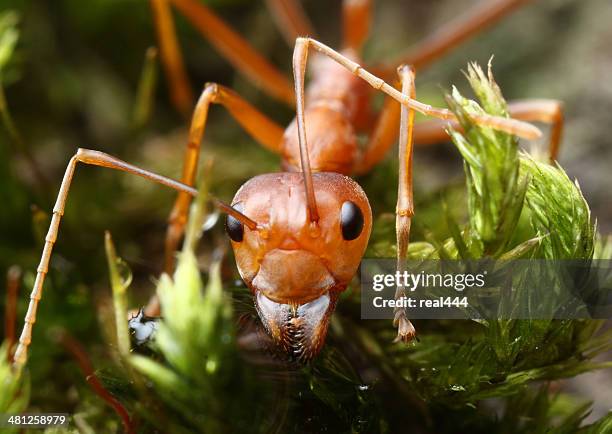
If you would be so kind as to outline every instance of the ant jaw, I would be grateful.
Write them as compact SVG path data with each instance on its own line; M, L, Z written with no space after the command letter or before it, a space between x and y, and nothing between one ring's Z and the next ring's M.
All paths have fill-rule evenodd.
M324 343L331 315L335 307L337 296L337 291L326 292L317 298L305 304L278 303L271 300L258 290L255 299L256 307L261 320L267 331L279 347L294 360L303 363L310 361L319 353Z

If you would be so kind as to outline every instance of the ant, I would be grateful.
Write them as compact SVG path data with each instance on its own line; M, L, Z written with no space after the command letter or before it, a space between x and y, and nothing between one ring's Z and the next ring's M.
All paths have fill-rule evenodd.
M293 57L294 88L288 88L269 71L276 71L240 37L196 0L171 0L240 70L255 78L267 92L288 102L295 99L296 118L285 131L231 90L218 84L206 85L194 109L181 182L137 167L110 155L95 150L79 149L69 161L54 208L23 329L13 363L20 369L25 363L44 281L76 166L79 162L127 172L175 189L180 193L170 217L166 241L167 267L173 268L173 256L184 229L188 207L197 190L193 187L200 147L211 102L223 105L250 135L264 147L281 155L284 172L260 175L247 181L238 191L229 205L211 195L211 200L220 211L227 214L226 226L241 277L253 292L256 307L263 324L276 343L298 360L306 361L314 357L323 346L330 318L339 295L354 277L366 247L372 226L372 213L367 197L359 185L347 175L365 173L381 160L394 141L398 130L400 167L396 216L398 262L405 258L413 210L412 189L412 164L413 130L417 138L414 120L415 111L447 121L456 119L450 110L425 105L415 99L415 70L405 64L396 69L399 90L359 65L359 52L369 32L370 5L368 0L345 0L342 7L345 23L343 49L339 52L310 37L296 37ZM180 57L166 0L150 0L155 10L163 62L173 82ZM480 28L500 14L499 10L522 2L505 0L480 7L461 27L446 35L446 43L429 43L421 50L430 52L426 59L412 62L422 67L445 51L431 46L454 45L457 35L472 27ZM474 122L529 139L537 138L542 133L535 127L517 119L480 115L472 117ZM292 0L269 0L276 13L285 17L282 28L293 36L303 34L305 20ZM398 310L394 321L400 341L410 341L416 332L403 311ZM384 92L388 97L376 121L369 112L370 87ZM310 49L320 53L313 68L314 77L308 88L308 105L305 101L305 73ZM546 114L537 108L519 112L518 117L545 121ZM363 150L358 149L356 131L369 132L369 142Z

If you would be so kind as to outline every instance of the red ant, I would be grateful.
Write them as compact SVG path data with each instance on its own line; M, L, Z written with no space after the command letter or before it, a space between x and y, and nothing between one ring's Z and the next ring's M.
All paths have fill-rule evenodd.
M412 191L412 159L414 111L449 121L455 118L450 111L420 103L415 98L414 69L404 65L396 69L401 91L359 66L359 51L368 33L371 4L366 0L345 0L343 4L344 28L343 50L338 52L312 38L296 37L293 57L294 88L288 87L286 80L239 36L196 0L170 0L241 71L253 78L270 94L287 102L295 100L297 116L285 131L229 89L217 84L207 84L196 106L192 120L181 183L142 169L98 151L79 149L69 162L54 209L23 330L14 359L17 368L25 364L44 280L74 171L78 162L126 171L180 191L171 215L166 244L167 268L173 268L173 254L183 233L189 202L198 192L192 187L210 103L222 104L252 137L265 147L281 155L284 172L260 175L246 182L235 195L231 206L213 197L214 204L227 215L226 225L241 276L253 293L260 318L273 339L297 359L308 360L320 352L337 298L354 276L369 239L372 217L368 199L358 184L346 175L365 173L381 160L394 141L398 130L400 166L396 226L399 260L405 258L413 210ZM423 67L459 41L500 17L522 2L504 0L478 7L475 12L423 44L408 61ZM166 0L151 0L156 13L162 58L174 90L174 101L180 101L185 90L180 57ZM306 33L308 23L293 0L269 0L270 4L281 19L283 29L291 38ZM539 129L518 120L483 115L472 118L474 122L531 139L539 137ZM546 109L559 106L548 102L515 112L522 119L548 120L554 115ZM401 309L394 320L398 328L398 340L409 341L415 334L414 328ZM389 95L376 121L369 112L371 93L368 85ZM304 77L310 48L321 54L313 68L313 79L308 88L308 104L305 103ZM418 139L437 138L442 130L435 125L435 131L414 129ZM369 131L369 142L363 150L358 149L356 135L357 131ZM383 76L388 75L389 69L380 67ZM552 153L556 152L553 135Z

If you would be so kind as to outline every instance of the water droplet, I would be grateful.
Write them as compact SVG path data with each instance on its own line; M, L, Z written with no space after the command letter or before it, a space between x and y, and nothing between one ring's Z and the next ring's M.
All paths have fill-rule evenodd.
M121 284L123 288L127 288L131 285L133 275L131 270L129 266L121 258L117 258L116 263L119 276L121 279Z

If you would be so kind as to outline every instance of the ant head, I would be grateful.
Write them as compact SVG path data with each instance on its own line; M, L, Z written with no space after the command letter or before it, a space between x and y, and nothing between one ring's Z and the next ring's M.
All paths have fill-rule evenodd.
M370 205L361 187L348 177L335 173L314 173L312 178L318 212L318 221L309 220L303 177L302 173L277 173L255 177L242 186L232 202L232 206L256 222L257 228L251 229L229 215L225 226L231 239L240 275L254 293L259 315L271 336L298 359L306 360L317 354L324 341L330 316L333 311L338 293L344 290L356 272L369 238L372 219Z

